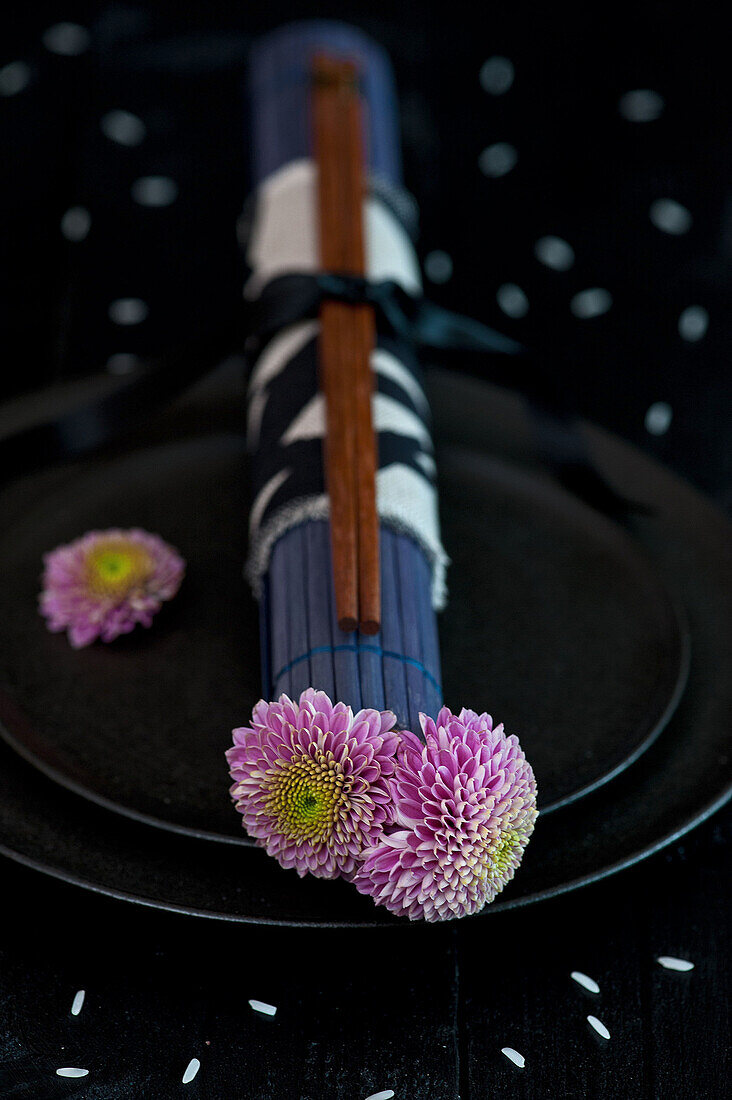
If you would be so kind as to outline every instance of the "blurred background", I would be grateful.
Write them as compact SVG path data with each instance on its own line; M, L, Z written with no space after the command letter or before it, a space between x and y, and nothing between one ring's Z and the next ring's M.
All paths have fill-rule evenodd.
M197 332L207 332L236 307L243 276L234 227L247 192L247 139L243 89L248 45L254 36L286 20L315 14L355 22L385 45L396 69L402 117L406 183L421 211L420 253L430 296L536 346L559 352L563 381L585 415L644 447L728 505L731 498L732 449L728 445L729 286L732 216L727 177L728 127L725 36L713 9L650 2L598 15L595 9L531 5L391 4L283 2L187 5L164 3L49 3L17 7L4 23L0 71L0 131L4 157L0 214L4 250L0 302L4 355L0 394L6 397L58 380L104 372L119 376L143 369L142 360Z

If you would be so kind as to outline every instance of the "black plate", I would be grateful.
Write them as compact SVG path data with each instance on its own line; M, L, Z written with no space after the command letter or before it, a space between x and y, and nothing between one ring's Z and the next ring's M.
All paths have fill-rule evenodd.
M260 691L257 615L241 577L245 542L245 457L238 436L213 435L136 451L85 471L34 508L0 540L0 569L6 582L0 602L0 664L3 686L24 716L19 722L7 705L1 732L23 756L61 784L109 808L158 826L232 843L250 843L228 801L224 753L233 726L245 724ZM621 528L545 480L472 450L447 447L440 456L442 513L447 549L454 562L450 574L451 600L441 625L446 701L489 711L519 734L537 776L541 809L547 813L584 795L626 768L656 737L678 701L686 672L685 640L667 592L638 543ZM91 529L109 526L140 526L161 532L190 562L184 591L150 632L139 631L114 643L73 651L63 636L50 636L34 607L42 552Z
M690 616L694 658L689 687L663 736L627 771L581 801L541 820L518 878L489 912L544 897L616 870L653 851L706 816L728 796L727 727L724 717L731 698L726 669L730 651L730 617L725 601L729 572L726 523L696 493L624 444L599 437L603 461L625 492L656 502L660 515L639 522L636 534L651 556L659 583L680 589ZM7 854L46 871L105 892L172 909L235 920L311 924L373 925L393 922L345 885L298 880L260 853L179 837L129 821L90 805L42 777L10 751L0 752L0 842ZM542 474L525 475L491 463L483 470L484 455L472 444L487 439L510 458L522 451L523 422L510 400L491 388L440 375L435 381L439 436L444 441L445 509L451 553L468 538L453 523L461 504L451 501L452 466L462 467L469 451L473 478L485 476L497 492L546 502L546 516L553 513L558 497ZM154 633L118 652L119 663L139 661L137 645L166 646L190 623L196 588L193 574L188 595ZM447 636L445 681L450 701L483 704L485 697L468 699L459 660L454 666ZM85 675L68 671L66 697L48 696L58 723L78 692L93 700ZM53 644L44 661L48 673L49 655L111 660L113 649L74 655L60 638L47 637L41 625L32 645ZM566 682L564 739L581 750L583 732L571 686ZM41 512L50 528L70 538L69 519ZM587 532L584 509L567 504L559 514L575 516L575 529ZM123 732L110 749L123 770L128 751ZM182 705L170 697L182 722L195 689L185 685ZM475 411L470 428L476 439L466 439L465 417L454 413L467 404ZM38 562L24 561L22 574L31 590ZM481 690L481 662L473 663L469 688ZM610 664L619 640L605 631L605 647ZM463 597L454 591L456 615L462 598L474 601L476 579ZM40 670L35 686L43 691L42 661L35 655L30 663ZM4 641L4 663L14 649L29 654L17 640L14 648ZM24 524L14 529L19 541L31 538ZM134 722L139 700L131 699L128 720ZM478 634L470 650L485 645L485 636ZM235 599L236 585L226 585L227 599ZM526 681L526 696L534 691L530 676ZM207 685L211 706L220 705ZM97 469L119 467L117 459ZM628 577L648 574L629 568ZM8 685L23 692L24 681ZM460 453L450 436L461 438ZM567 747L566 768L573 768ZM26 665L15 655L16 669ZM213 443L201 442L202 454Z

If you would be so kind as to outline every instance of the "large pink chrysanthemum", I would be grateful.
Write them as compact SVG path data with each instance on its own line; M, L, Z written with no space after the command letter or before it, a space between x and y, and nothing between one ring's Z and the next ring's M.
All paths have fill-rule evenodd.
M57 548L44 556L43 588L39 598L40 611L46 617L48 629L55 632L67 630L70 643L77 649L99 638L106 643L130 631L138 624L148 627L164 601L170 600L178 591L185 572L185 563L178 553L158 536L139 529L112 529L104 531L92 531L71 543Z
M374 844L388 818L391 798L389 779L394 774L397 733L393 731L395 715L367 708L355 714L344 703L333 704L326 694L308 688L295 703L284 694L276 703L261 701L254 707L251 726L233 730L234 746L226 753L233 784L230 791L250 836L285 868L295 868L302 877L308 872L322 879L352 874L364 848Z
M429 921L445 920L476 913L499 892L513 876L533 829L537 814L535 777L515 736L505 737L502 725L493 727L491 716L464 709L456 716L445 706L435 720L421 716L426 745L409 732L402 733L396 771L391 783L395 804L394 823L365 854L353 881L358 889L395 913Z

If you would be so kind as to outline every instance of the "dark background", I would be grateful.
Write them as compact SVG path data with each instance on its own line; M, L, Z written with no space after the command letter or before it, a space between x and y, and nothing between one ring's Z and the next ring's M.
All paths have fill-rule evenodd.
M421 206L420 254L444 251L452 258L452 278L427 286L432 297L536 346L558 349L566 387L586 415L659 457L725 506L730 504L728 296L732 222L728 181L727 40L710 8L647 3L605 14L539 5L211 3L195 8L166 4L38 4L14 10L4 19L0 66L20 59L31 67L27 88L0 99L2 149L2 398L12 398L51 383L103 373L113 356L147 357L215 324L236 306L242 271L233 228L248 186L243 80L250 38L287 19L316 14L357 22L386 46L395 64L403 121L405 182ZM724 991L729 905L729 813L642 866L584 892L470 927L347 935L210 927L93 899L5 864L0 867L2 1095L14 1099L203 1096L260 1100L326 1096L357 1100L390 1087L400 1100L448 1100L490 1097L720 1097L726 1094L728 1021ZM42 45L46 28L69 19L91 29L91 48L76 57L59 56ZM131 148L107 140L98 121L112 109L127 109L146 121L147 139ZM178 199L164 208L142 208L129 195L134 179L168 175L178 184ZM659 118L633 123L617 108L621 95L633 89L654 89L664 100ZM688 233L665 234L648 217L652 202L674 198L693 215ZM571 243L576 263L566 272L550 270L533 255L536 240L551 233ZM495 54L512 60L516 79L504 95L489 95L478 81L482 64ZM488 178L478 169L481 150L498 141L516 147L517 165L501 178ZM613 306L601 316L578 319L569 307L575 293L596 286L609 291ZM144 299L150 310L142 324L122 327L109 320L109 302L126 296ZM84 241L68 241L59 230L63 214L74 205L88 209L92 224ZM522 287L530 307L522 319L505 316L495 297L505 283ZM709 329L695 342L680 336L678 318L689 305L706 309ZM659 435L646 430L646 411L659 401L671 407L671 424ZM657 954L678 954L696 962L690 975L662 971ZM596 977L603 993L592 998L568 979L573 968ZM246 1002L252 995L280 1006L275 1020L255 1018ZM86 1082L55 1079L58 1064L94 1067ZM584 1023L591 1010L607 1023L613 1038L605 1044ZM507 1044L526 1054L527 1069L517 1071L499 1052ZM196 1080L185 1089L179 1079L194 1054L204 1062ZM84 987L88 1000L78 1020L67 1015L74 991Z

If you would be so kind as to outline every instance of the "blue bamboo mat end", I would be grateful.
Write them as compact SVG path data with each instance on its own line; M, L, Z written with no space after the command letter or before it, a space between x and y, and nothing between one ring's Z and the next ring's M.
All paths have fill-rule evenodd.
M369 106L368 115L367 154L371 171L394 185L402 181L400 142L396 92L392 69L385 51L356 28L332 21L307 21L287 25L267 35L254 44L250 53L248 92L250 105L257 105L251 116L252 165L254 186L288 162L311 155L312 126L309 91L312 58L318 52L330 52L354 59L361 70L364 97Z
M375 636L341 632L335 619L329 529L325 521L313 521L296 526L280 538L274 547L266 590L269 609L267 635L271 657L271 679L263 684L266 698L275 698L284 692L294 698L311 685L359 710L363 706L394 710L401 726L419 730L419 712L435 715L442 702L435 616L430 603L430 569L422 549L410 538L381 527L382 598L382 631Z

